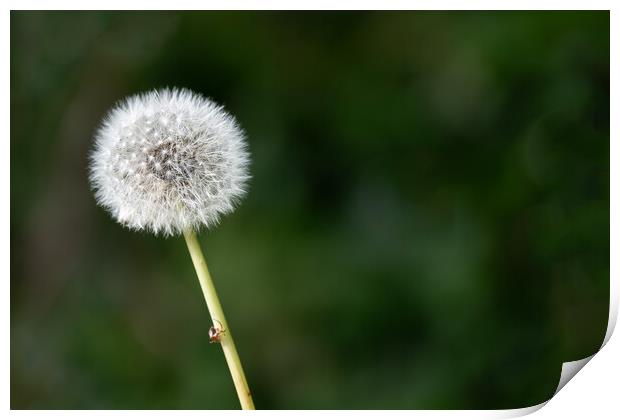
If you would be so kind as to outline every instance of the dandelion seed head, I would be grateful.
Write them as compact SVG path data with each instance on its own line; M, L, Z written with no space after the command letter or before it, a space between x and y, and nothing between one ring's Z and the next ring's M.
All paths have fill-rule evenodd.
M95 145L90 157L90 182L98 203L110 212L118 222L134 230L147 230L156 234L177 235L188 229L197 230L217 224L221 216L233 211L236 203L243 197L248 178L249 155L243 132L233 117L212 101L187 89L164 89L133 96L122 101L109 112L95 136Z

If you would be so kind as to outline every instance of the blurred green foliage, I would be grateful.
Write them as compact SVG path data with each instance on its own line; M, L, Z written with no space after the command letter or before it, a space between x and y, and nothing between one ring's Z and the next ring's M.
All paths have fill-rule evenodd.
M129 94L164 86L188 87L211 97L235 114L247 133L253 158L250 192L238 210L201 238L259 408L386 408L465 409L516 408L538 403L553 395L563 362L591 355L601 344L607 325L609 290L609 12L11 12L11 407L16 408L234 408L239 405L220 349L208 343L209 317L182 238L157 238L124 230L95 204L87 180L87 157L95 127L114 102Z

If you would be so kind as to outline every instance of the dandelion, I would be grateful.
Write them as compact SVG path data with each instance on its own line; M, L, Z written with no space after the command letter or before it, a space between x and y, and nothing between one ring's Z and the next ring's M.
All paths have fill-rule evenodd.
M95 137L95 146L90 158L90 180L97 202L110 213L117 222L131 229L169 236L183 234L198 276L213 323L218 329L218 342L222 347L243 409L254 409L246 379L227 323L196 235L196 231L215 226L223 215L231 213L245 192L248 175L249 156L243 132L233 117L212 101L187 89L164 89L130 97L121 102L108 113Z
M110 112L97 132L95 149L92 154L90 178L98 202L111 213L118 222L134 230L147 230L157 234L172 235L215 225L222 215L232 212L236 202L243 196L248 174L249 156L246 149L243 133L233 118L218 105L188 90L161 90L128 98Z

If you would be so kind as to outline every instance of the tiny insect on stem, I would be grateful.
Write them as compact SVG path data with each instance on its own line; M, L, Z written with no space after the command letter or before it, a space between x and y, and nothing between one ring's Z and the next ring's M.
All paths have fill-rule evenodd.
M209 342L212 343L220 343L221 341L222 335L224 335L226 331L218 320L214 320L214 324L215 323L219 324L219 327L215 326L211 326L209 329Z

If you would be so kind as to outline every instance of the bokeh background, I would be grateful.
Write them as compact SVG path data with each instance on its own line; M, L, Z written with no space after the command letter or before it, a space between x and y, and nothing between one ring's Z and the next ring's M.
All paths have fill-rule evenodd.
M11 408L187 409L239 407L220 348L208 343L209 317L183 239L157 238L123 229L95 204L87 180L87 159L94 131L107 110L121 97L160 86L189 87L225 105L246 130L253 159L250 192L239 209L201 239L259 408L314 409L342 408L467 409L516 408L536 404L550 397L558 384L562 362L588 356L600 347L607 327L609 284L609 12L11 12Z

